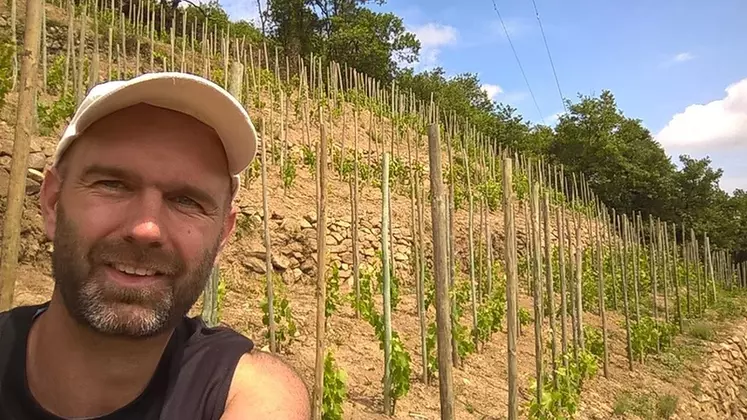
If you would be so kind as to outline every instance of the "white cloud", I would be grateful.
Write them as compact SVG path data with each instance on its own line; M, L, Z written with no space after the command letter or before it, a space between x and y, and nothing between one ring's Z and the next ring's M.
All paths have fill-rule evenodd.
M674 56L673 60L676 62L683 62L691 60L695 58L695 57L692 53L688 52L682 52Z
M500 94L504 92L502 88L498 85L490 84L481 84L481 88L487 95L491 100L496 100L496 97Z
M727 176L720 179L719 185L723 190L730 194L733 194L734 190L737 189L747 190L747 176L735 175L737 176Z
M456 44L458 37L458 30L452 26L435 23L429 23L407 29L414 34L421 43L420 58L415 67L421 70L436 66L442 47Z
M665 147L697 149L720 147L747 147L747 77L727 87L725 97L705 104L694 104L687 107L684 111L673 116L667 124L655 137Z
M563 111L561 111L553 114L549 116L544 117L544 121L546 125L551 126L551 127L556 125L559 121L559 116L563 115Z

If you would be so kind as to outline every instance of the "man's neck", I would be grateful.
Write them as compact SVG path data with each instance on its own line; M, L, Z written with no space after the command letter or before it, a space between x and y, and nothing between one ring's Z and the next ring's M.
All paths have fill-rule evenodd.
M29 333L26 370L30 391L39 404L48 411L62 417L89 417L105 415L126 405L135 399L143 392L153 375L170 337L171 333L147 339L136 340L104 336L77 323L69 313L62 302L61 296L56 292L45 313L40 315Z

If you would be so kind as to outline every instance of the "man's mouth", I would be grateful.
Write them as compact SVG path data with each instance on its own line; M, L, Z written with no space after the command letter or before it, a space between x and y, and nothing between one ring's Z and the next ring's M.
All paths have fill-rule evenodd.
M163 273L151 268L133 266L125 264L118 263L114 263L109 265L116 270L129 275L147 277L151 276L162 275Z

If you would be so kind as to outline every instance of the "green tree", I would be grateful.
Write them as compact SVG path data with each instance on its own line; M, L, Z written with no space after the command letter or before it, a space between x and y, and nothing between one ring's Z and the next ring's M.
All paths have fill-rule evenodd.
M694 159L687 155L681 155L679 159L683 166L676 174L676 197L672 204L676 213L676 219L688 227L692 227L698 233L708 232L717 246L727 245L729 225L733 224L727 206L730 197L719 187L719 181L723 173L722 169L715 169L710 166L711 161L708 157L701 159Z
M666 218L674 173L674 167L662 148L654 141L649 131L643 127L640 121L625 117L618 108L611 92L605 91L598 97L581 96L578 103L568 103L568 113L560 116L555 139L548 151L556 162L565 165L567 170L585 174L587 181L597 196L608 205L628 214L637 211Z
M378 13L364 6L371 0L268 0L267 9L264 16L270 29L270 36L284 46L288 55L300 54L305 57L312 52L328 60L348 65L385 83L392 80L398 62L412 62L417 59L421 45L413 34L406 31L402 19L391 13ZM384 0L376 0L377 5L383 4Z

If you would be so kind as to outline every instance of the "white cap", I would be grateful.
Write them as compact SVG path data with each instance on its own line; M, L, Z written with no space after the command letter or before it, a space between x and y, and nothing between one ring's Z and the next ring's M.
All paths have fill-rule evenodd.
M126 81L111 81L94 86L79 106L59 142L55 153L53 167L58 164L62 155L77 137L96 121L114 112L140 103L144 103L186 114L193 117L215 130L223 144L227 158L229 172L232 178L232 188L233 198L237 194L240 183L240 175L248 166L255 156L257 145L257 134L249 115L240 103L228 92L216 84L204 78L185 73L175 72L146 73Z

